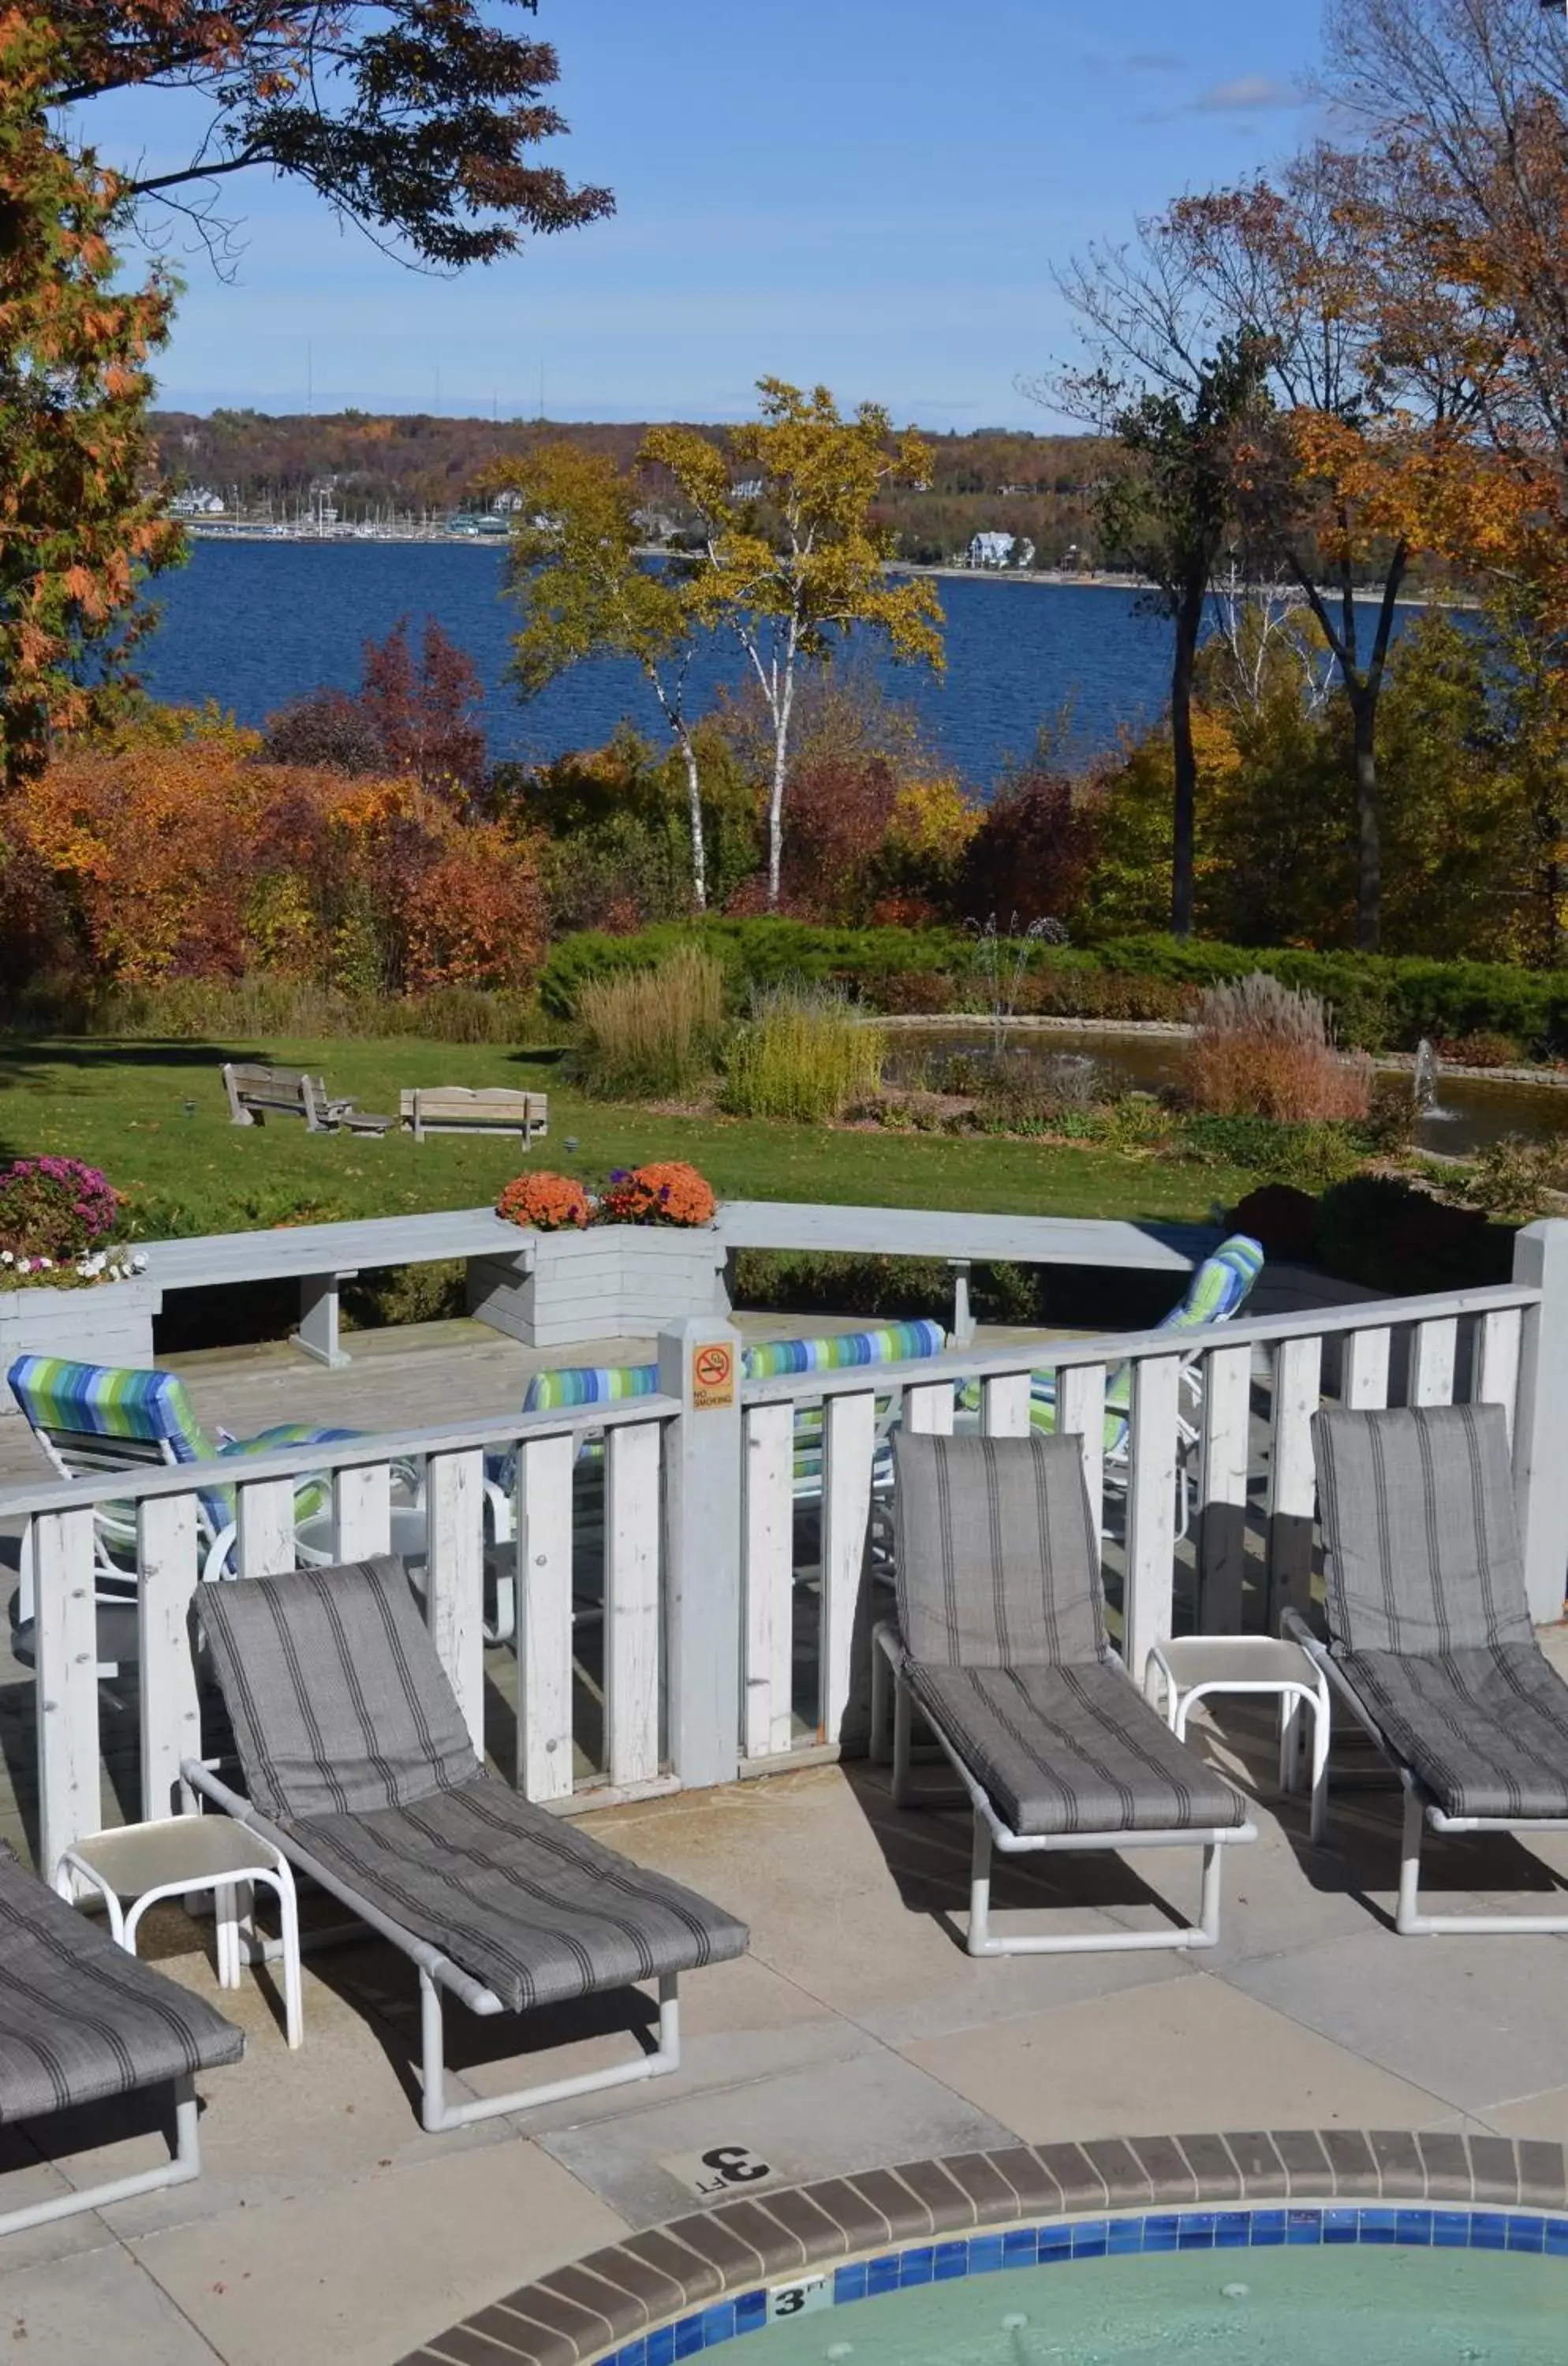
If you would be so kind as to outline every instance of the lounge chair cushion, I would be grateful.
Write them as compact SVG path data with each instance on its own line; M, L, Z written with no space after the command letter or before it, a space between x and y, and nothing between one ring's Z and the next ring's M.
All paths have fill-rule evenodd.
M1329 1631L1337 1650L1358 1654L1460 1654L1497 1645L1530 1645L1533 1639L1515 1515L1506 1428L1503 1409L1490 1404L1430 1408L1318 1412L1313 1424L1325 1535Z
M1077 1438L1035 1435L1021 1439L901 1433L894 1439L897 1578L900 1633L910 1660L924 1666L997 1668L1100 1662L1107 1650L1099 1552Z
M10 1850L0 1842L0 2124L10 2124L237 2061L243 2052L243 2034L202 2000L118 1948L107 1934L19 1866Z
M202 1589L200 1617L228 1706L250 1797L261 1813L278 1820L362 1814L414 1801L472 1780L479 1766L455 1696L433 1647L400 1560L386 1557L359 1564L226 1583Z
M1339 1662L1344 1673L1397 1757L1409 1766L1446 1815L1505 1820L1568 1817L1568 1689L1533 1642L1439 1654L1355 1653Z
M279 1829L308 1859L488 1984L510 2010L524 2010L742 1955L749 1941L746 1927L722 1909L599 1844L574 1825L531 1805L492 1777L483 1776L399 1808L288 1821Z
M1021 1837L1236 1827L1247 1814L1241 1797L1173 1736L1117 1664L989 1668L906 1665L906 1678L918 1703L954 1746L1008 1825Z

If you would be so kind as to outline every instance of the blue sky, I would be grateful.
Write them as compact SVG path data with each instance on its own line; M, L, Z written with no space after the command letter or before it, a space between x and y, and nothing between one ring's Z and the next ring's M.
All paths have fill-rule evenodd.
M302 410L309 378L315 406L528 414L557 418L739 417L760 374L829 384L846 401L874 398L933 428L1047 424L1014 383L1066 353L1069 336L1050 267L1092 238L1111 240L1184 187L1227 181L1285 152L1316 123L1300 84L1317 53L1319 0L548 0L536 24L560 51L565 169L616 190L616 217L450 283L404 271L298 188L244 178L245 248L227 285L197 255L181 260L188 285L162 373L164 400L203 410L223 402ZM124 100L91 118L105 157L169 151L184 100Z

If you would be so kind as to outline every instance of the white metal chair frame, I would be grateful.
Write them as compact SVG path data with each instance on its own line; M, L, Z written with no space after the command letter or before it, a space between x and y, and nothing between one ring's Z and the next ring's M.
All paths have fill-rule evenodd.
M14 2208L0 2214L0 2237L148 2193L192 2182L199 2177L201 2166L198 2130L198 2110L193 2079L187 2076L172 2080L175 2112L175 2139L170 2158L159 2166Z
M1258 1830L1249 1820L1237 1826L1020 1835L1007 1823L939 1725L929 1719L937 1741L960 1779L974 1819L966 1952L973 1956L1196 1950L1216 1944L1220 1931L1222 1850L1228 1843L1255 1841ZM1130 1931L1108 1937L1099 1933L995 1935L990 1927L990 1881L993 1849L1010 1856L1050 1853L1114 1853L1179 1847L1201 1847L1202 1862L1199 1920L1168 1932ZM961 1804L953 1797L912 1790L908 1782L914 1704L905 1678L903 1644L894 1622L883 1621L874 1630L873 1733L886 1731L886 1686L892 1682L892 1795L895 1805L936 1807Z
M1394 1926L1399 1935L1541 1935L1568 1933L1568 1914L1436 1915L1422 1912L1419 1897L1421 1850L1425 1827L1443 1836L1462 1836L1487 1833L1568 1832L1568 1817L1450 1817L1406 1763L1402 1761L1338 1667L1328 1646L1310 1628L1299 1612L1286 1611L1283 1630L1310 1652L1334 1692L1398 1776L1403 1793L1401 1862ZM1328 1786L1325 1769L1324 1786L1324 1831L1326 1828Z
M658 2045L634 2062L458 2103L449 2098L446 2075L442 1991L452 1993L475 2014L488 2019L513 2011L484 1983L388 1915L235 1793L199 1761L189 1760L181 1766L184 1782L265 1839L299 1872L305 1873L416 1965L421 1978L421 2113L423 2128L434 2133L673 2073L681 2062L678 1974L660 1977Z

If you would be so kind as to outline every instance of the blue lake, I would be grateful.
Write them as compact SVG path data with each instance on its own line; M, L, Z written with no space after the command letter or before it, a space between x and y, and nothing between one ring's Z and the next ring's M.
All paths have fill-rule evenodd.
M594 661L525 705L504 678L516 614L502 598L502 553L489 546L200 542L193 546L189 566L155 586L164 621L145 648L140 670L157 697L179 703L216 700L250 724L319 685L356 686L364 641L383 637L405 614L417 630L428 614L471 656L486 684L485 721L493 756L546 757L603 741L626 715L654 735L658 717L636 669L618 661ZM1070 749L1078 756L1111 746L1121 727L1154 719L1163 704L1168 659L1168 630L1126 591L960 578L937 583L946 617L947 673L939 680L918 669L888 667L889 687L919 707L934 743L969 781L990 784L1008 760L1030 750L1038 724L1070 714ZM730 644L703 651L694 675L700 705L724 682L739 683L744 669Z

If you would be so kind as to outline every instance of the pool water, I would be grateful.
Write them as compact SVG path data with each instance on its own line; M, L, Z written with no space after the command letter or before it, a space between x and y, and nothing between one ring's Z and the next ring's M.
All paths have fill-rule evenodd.
M1562 2366L1568 2358L1568 2261L1540 2255L1362 2246L1145 2255L1019 2270L877 2296L768 2326L757 2338L756 2366Z

